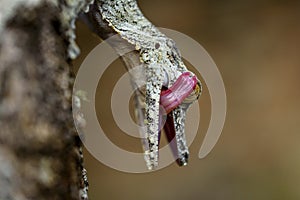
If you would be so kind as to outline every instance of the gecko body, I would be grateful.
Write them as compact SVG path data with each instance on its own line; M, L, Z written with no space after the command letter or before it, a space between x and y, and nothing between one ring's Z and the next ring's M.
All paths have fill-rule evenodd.
M186 112L190 104L199 97L202 89L200 82L194 74L187 69L182 60L174 41L163 34L148 20L144 16L139 8L136 0L96 0L95 5L101 15L103 21L106 21L111 28L123 39L134 46L139 55L140 61L144 68L146 83L143 98L138 97L139 109L144 110L137 116L143 119L143 125L146 126L146 130L143 134L142 141L144 149L145 160L149 169L154 169L158 166L158 162L160 133L163 128L170 142L175 136L176 144L175 154L177 161L180 165L186 165L188 161L188 157L189 153L185 136L185 122ZM166 117L166 123L162 124L163 115Z

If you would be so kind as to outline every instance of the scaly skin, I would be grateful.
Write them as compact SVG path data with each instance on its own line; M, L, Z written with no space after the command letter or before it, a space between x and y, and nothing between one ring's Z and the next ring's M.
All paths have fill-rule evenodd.
M146 79L146 87L144 104L140 104L141 108L145 110L144 116L138 115L144 118L144 125L146 125L146 132L143 141L146 162L149 169L153 169L158 166L158 157L160 128L159 126L162 113L160 113L160 103L167 110L169 118L166 130L175 131L178 162L181 165L186 165L188 157L188 149L184 131L184 127L186 111L190 104L198 98L201 92L201 84L194 74L187 69L181 59L181 56L175 45L174 41L164 35L152 24L144 17L137 4L136 0L96 0L97 6L104 20L125 40L134 45L140 56L140 60L145 69ZM161 94L162 87L170 88ZM172 128L170 128L170 120L172 117Z

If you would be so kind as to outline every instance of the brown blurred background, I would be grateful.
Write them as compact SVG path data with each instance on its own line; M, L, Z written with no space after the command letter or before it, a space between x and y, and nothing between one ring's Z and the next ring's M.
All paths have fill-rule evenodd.
M220 140L210 154L201 161L198 157L198 152L209 123L210 113L210 100L206 87L199 103L201 110L201 117L200 128L197 136L190 148L191 157L188 166L181 168L174 164L159 171L145 174L132 174L116 171L102 164L85 151L85 159L90 185L89 192L91 200L106 199L119 200L124 199L141 200L164 200L168 199L177 200L187 199L220 200L300 200L300 146L300 55L300 1L276 0L231 0L227 1L207 0L160 0L140 0L139 3L145 15L157 26L176 30L188 35L198 41L209 53L217 64L222 75L226 87L228 106L226 122ZM99 121L110 139L119 146L130 151L139 151L141 147L140 141L125 134L115 125L110 109L110 96L115 83L125 71L123 64L118 59L106 70L105 75L100 82L96 98ZM101 41L82 24L78 23L78 43L82 51L81 56L73 63L78 67L86 56Z

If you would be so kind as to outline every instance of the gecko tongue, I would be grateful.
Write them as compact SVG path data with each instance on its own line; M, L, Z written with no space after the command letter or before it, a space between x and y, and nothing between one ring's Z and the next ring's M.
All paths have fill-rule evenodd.
M188 72L184 72L186 73L181 74L172 86L168 89L163 87L161 92L160 101L161 107L159 117L159 130L161 130L162 125L167 138L167 139L170 144L171 149L174 157L177 157L177 162L179 166L183 166L187 164L188 160L188 154L186 153L182 156L178 158L178 149L175 137L176 133L174 125L173 113L172 111L184 101L190 95L195 95L197 98L192 97L190 100L197 99L200 90L197 87L198 81L197 77ZM159 140L160 136L161 131L159 131ZM191 102L188 98L188 102Z
M188 155L187 153L183 156L179 158L178 157L178 149L175 137L176 133L175 132L174 122L172 110L166 117L166 121L163 128L170 146L171 150L173 154L173 156L177 158L176 161L179 166L183 166L187 165L188 161Z
M166 113L170 113L170 112L184 101L184 99L190 95L196 87L198 82L197 78L194 74L193 77L190 72L186 72L181 74L175 82L169 89L161 91L160 102L160 103L163 107L165 109Z

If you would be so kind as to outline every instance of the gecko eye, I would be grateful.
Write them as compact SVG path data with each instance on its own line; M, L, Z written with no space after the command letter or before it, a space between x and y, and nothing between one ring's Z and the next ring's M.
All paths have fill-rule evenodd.
M186 104L190 104L197 100L200 96L202 92L202 86L199 80L196 85L195 83L195 85L193 91L191 92L189 96L184 99L182 103Z
M197 99L199 98L202 92L202 86L199 81L198 81L194 89L195 97L196 95Z

